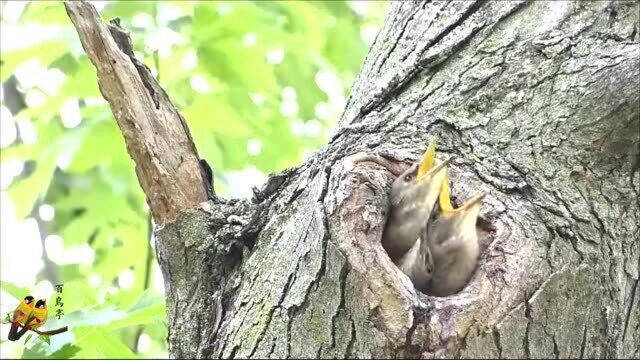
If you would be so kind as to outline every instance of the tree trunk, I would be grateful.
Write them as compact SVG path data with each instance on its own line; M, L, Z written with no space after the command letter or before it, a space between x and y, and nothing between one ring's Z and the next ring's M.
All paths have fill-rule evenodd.
M625 2L447 1L434 3L393 2L353 89L337 130L330 142L301 166L271 177L251 201L223 200L180 212L175 222L166 222L156 229L158 259L163 271L166 289L170 354L175 357L273 358L346 357L534 357L640 357L640 291L638 284L640 261L640 108L639 2ZM421 295L387 257L380 241L387 213L387 193L393 177L379 165L353 161L366 153L384 154L399 161L415 161L432 138L438 139L439 157L455 157L450 166L454 197L464 198L481 191L489 192L483 203L480 222L487 229L479 266L469 284L458 294L443 298Z

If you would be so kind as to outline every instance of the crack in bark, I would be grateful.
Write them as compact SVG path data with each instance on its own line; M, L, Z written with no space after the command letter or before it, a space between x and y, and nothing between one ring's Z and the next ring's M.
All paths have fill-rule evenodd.
M494 343L495 346L498 352L498 359L502 359L502 348L500 338L500 333L497 328L494 327L492 330L492 335Z
M629 302L629 305L626 311L624 323L623 338L623 340L626 339L626 336L632 309L633 309L635 300L636 293L638 289L638 283L640 282L640 278L636 279L633 287L631 291L631 298Z
M340 296L341 296L339 304L335 312L331 318L331 337L332 341L331 345L334 349L336 345L335 339L336 327L336 319L341 313L346 314L346 309L345 305L346 301L346 285L347 277L349 273L348 264L344 263L340 271L339 279L340 289Z
M529 339L531 326L533 324L533 320L531 316L531 310L530 305L528 301L528 296L525 296L524 307L525 305L525 316L527 320L526 330L523 339L523 346L524 352L526 356L526 359L531 359L531 354L530 343Z
M412 339L418 324L417 318L415 310L412 309L413 313L412 319L412 323L410 327L407 332L405 340L404 349L404 356L407 358L412 358L420 354L420 347L412 345Z
M577 240L575 234L572 230L568 230L564 227L557 225L556 226L556 233L562 237L567 239L571 245L574 251L578 254L579 258L579 262L582 263L585 259L584 255L582 251L578 249L577 244Z
M267 314L267 318L264 325L257 336L254 342L252 347L249 352L248 358L251 358L257 349L260 342L262 342L268 330L270 325L273 318L273 315L275 311L279 306L279 305L276 307L271 307L268 312Z
M160 103L158 93L154 87L152 81L148 78L152 76L150 70L147 66L139 61L135 56L129 35L120 25L120 18L113 18L107 26L114 40L122 52L126 54L136 69L141 79L143 84L154 104L157 111L160 107ZM188 128L185 129L188 134Z
M552 337L553 347L553 351L555 358L555 359L559 359L560 354L559 353L558 345L557 343L555 334L553 334Z
M584 358L584 354L586 346L587 334L587 326L585 323L584 327L582 340L580 350L580 357L578 358L582 359Z
M393 53L400 42L409 24L413 21L416 14L421 11L421 8L417 7L416 6L415 10L405 22L401 30L400 34L396 37L396 41L393 42L391 49L387 52L386 56L382 56L382 61L378 67L378 71L381 71L382 68L386 62L386 61Z
M236 357L235 358L236 353L240 346L238 345L234 345L232 349L230 354L229 359L235 359Z
M453 1L449 0L445 2L439 2L440 8L435 12L435 16L431 20L429 24L422 32L426 34L431 31L434 20L438 20L443 13L443 9L449 6ZM404 54L401 59L401 62L404 63L410 55L415 52L416 48L418 47L418 43L413 42L411 49ZM420 10L424 12L426 9L427 4L432 2L429 0L423 2Z
M284 309L287 315L288 321L287 325L290 333L292 324L299 309L304 307L307 302L307 299L313 287L322 276L323 269L325 261L325 240L327 237L325 231L325 235L321 241L321 266L318 273L316 273L310 283L305 287L303 299L301 300L300 305L292 303L290 307L283 307L283 303L297 279L300 272L300 266L304 259L311 250L312 243L304 253L297 257L297 262L294 271L289 274L287 281L276 306L271 307L267 315L267 319L263 327L258 335L254 344L250 351L248 357L252 357L260 344L264 339L264 337L270 327L274 312L277 308ZM311 233L310 229L318 228L312 224L317 223L317 213L314 211L306 227L298 238L298 245L301 241L305 244L307 239Z
M271 347L266 358L271 359L276 346L276 342L274 341L272 341ZM290 339L287 340L290 341Z
M436 64L437 57L431 58L419 59L407 70L405 74L396 74L393 80L388 83L385 87L381 89L374 95L372 100L360 108L358 115L359 118L363 118L373 110L380 105L387 103L389 99L401 92L406 85L418 74L423 70L431 66ZM466 20L481 7L482 2L474 0L464 11L458 19L448 26L443 29L430 41L424 46L418 57L418 58L428 49L450 33L455 28L461 24ZM457 48L465 44L467 40L475 34L473 31L468 37L461 40L450 49L451 54ZM439 59L440 62L445 59Z
M222 342L222 347L219 353L222 355L225 352L227 345L232 344L232 348L231 353L234 354L238 349L240 345L234 342L235 338L235 336L230 342L229 337L231 335L236 335L233 333L227 333L225 339L226 340ZM247 310L245 310L245 316L243 316L237 328L241 328L246 318L246 313L253 308L254 303L252 302L251 302ZM231 354L229 358L233 358L235 357Z
M201 354L199 357L206 358L211 358L215 348L215 340L218 334L222 321L224 318L226 311L220 294L216 292L213 297L214 298L215 316L213 323L213 328L208 330L209 334L206 342L202 345ZM222 285L221 288L225 288Z
M356 328L352 318L349 315L349 321L351 330L351 334L345 353L345 358L349 358L354 357L352 354L353 348L356 338Z
M422 108L423 103L428 99L436 92L443 88L446 82L442 82L430 91L421 96L418 100L415 107L414 108L414 114L418 109ZM425 89L430 83L430 79L425 86Z
M413 337L418 325L423 324L428 324L431 312L434 307L431 303L424 304L420 301L411 308L412 314L412 323L405 336L404 351L404 357L419 357L425 346L417 345L413 345Z
M285 358L287 359L290 357L291 353L291 338L292 330L291 332L293 322L293 318L289 316L288 315L288 310L287 312L287 332L286 336L287 340L286 345L287 352Z

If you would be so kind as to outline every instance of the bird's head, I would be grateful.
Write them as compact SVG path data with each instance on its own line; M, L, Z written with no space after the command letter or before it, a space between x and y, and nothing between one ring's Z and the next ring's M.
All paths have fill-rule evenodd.
M36 302L35 307L35 308L40 309L46 309L46 299L40 299Z
M23 301L25 304L32 308L34 307L34 297L30 295L29 295L25 297Z
M391 199L392 205L397 205L404 201L415 201L433 204L437 198L441 183L446 175L446 165L450 162L450 158L434 166L435 162L435 141L433 141L425 152L421 161L413 164L394 181L391 191Z
M441 184L439 199L439 204L442 217L449 220L457 226L464 227L475 230L475 224L481 208L482 201L486 195L486 193L481 193L472 197L459 207L454 210L450 197L450 192L448 180L446 177Z

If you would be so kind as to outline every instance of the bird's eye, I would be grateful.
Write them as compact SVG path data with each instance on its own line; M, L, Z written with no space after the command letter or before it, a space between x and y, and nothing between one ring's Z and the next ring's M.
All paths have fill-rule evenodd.
M412 180L413 179L413 175L411 174L407 174L404 179L406 182L407 180L407 182Z

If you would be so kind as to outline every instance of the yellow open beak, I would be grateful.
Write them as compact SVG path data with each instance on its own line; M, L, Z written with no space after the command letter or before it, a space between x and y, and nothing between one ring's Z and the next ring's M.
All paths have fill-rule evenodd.
M419 181L426 176L429 171L433 165L435 160L435 154L436 142L437 141L433 140L423 155L423 159L420 164L416 178Z
M471 198L466 202L456 209L453 208L450 198L449 189L448 179L445 179L442 185L440 194L439 198L439 202L440 208L443 213L452 214L464 214L477 205L480 205L480 203L484 198L487 194L483 193L476 195Z
M482 193L474 196L462 205L460 206L459 210L467 210L473 207L474 205L479 203L487 194L486 193Z

